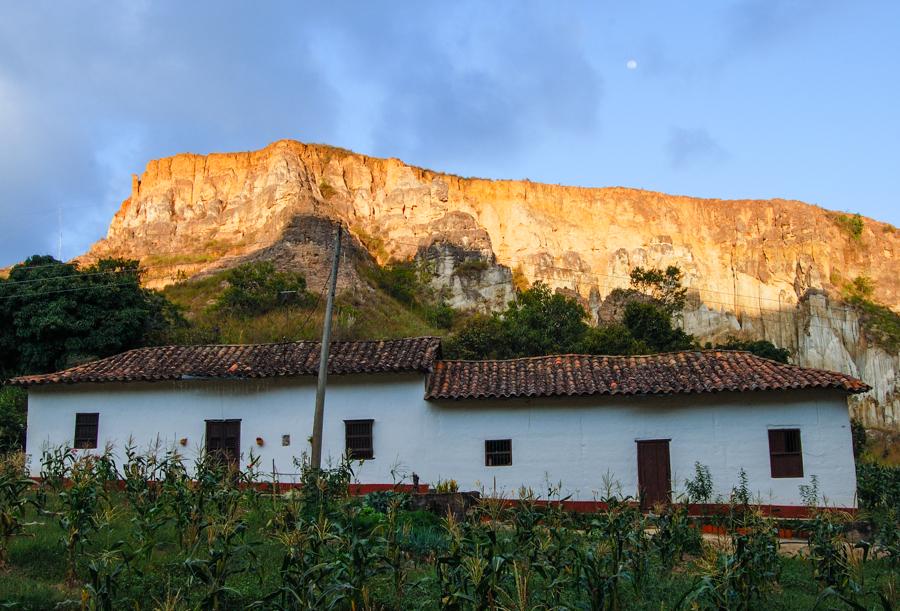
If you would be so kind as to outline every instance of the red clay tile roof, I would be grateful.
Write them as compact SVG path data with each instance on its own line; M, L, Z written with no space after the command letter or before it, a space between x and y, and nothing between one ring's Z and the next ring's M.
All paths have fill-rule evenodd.
M167 346L141 348L51 374L17 377L10 383L21 386L89 382L163 381L195 377L206 378L254 378L318 374L321 342L302 341L270 344L242 345ZM333 342L330 350L329 374L399 372L426 372L440 356L440 339L434 336L393 340Z
M853 377L838 373L783 364L740 351L687 351L644 356L610 356L564 355L493 361L437 361L428 381L425 399L463 399L562 396L663 394L818 388L836 388L851 393L865 392L871 388Z

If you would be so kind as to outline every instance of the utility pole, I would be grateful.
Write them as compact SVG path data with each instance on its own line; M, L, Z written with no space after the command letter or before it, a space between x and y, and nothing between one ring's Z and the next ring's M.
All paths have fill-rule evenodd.
M329 292L328 292L321 344L321 348L316 397L312 438L311 459L311 467L316 470L321 470L322 437L323 433L324 403L326 387L330 346L333 307L340 256L342 233L342 225L339 223L335 236L334 256L331 271Z

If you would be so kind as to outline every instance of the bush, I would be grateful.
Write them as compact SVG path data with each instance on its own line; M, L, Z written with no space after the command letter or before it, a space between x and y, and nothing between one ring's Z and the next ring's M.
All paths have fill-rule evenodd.
M755 355L764 358L787 364L789 361L791 354L789 350L783 348L779 348L771 342L767 340L757 340L753 341L745 340L740 340L734 337L729 337L726 343L717 346L717 348L728 350L741 350L750 352Z
M890 510L900 511L900 467L894 467L863 463L856 466L857 478L857 494L860 507L871 511Z
M247 317L266 313L281 305L292 305L310 306L315 298L307 291L305 278L300 274L292 272L282 272L276 271L274 264L268 261L259 261L241 265L228 271L225 277L228 286L215 303L214 308L234 315Z
M19 388L10 386L0 386L0 454L4 454L24 447L26 426L26 411L27 395L25 391Z
M863 229L864 231L864 222L860 214L856 213L851 216L844 214L838 214L833 217L835 224L842 230L852 239L857 241L861 240Z

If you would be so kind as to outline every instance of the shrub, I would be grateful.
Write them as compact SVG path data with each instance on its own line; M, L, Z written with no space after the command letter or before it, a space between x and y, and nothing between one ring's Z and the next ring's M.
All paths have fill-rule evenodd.
M241 316L253 316L268 312L280 305L289 305L310 306L314 300L313 296L307 291L305 278L300 274L293 272L284 272L276 271L274 264L268 261L259 261L241 265L228 271L225 277L228 286L215 302L214 309Z
M900 511L900 467L865 463L858 463L856 467L857 479L857 494L860 507L871 511L888 510Z
M790 360L791 352L787 349L778 347L768 340L740 340L734 337L729 337L725 343L717 346L717 348L728 350L738 350L747 351L757 356L768 359L787 364Z
M836 225L848 235L852 239L857 241L861 240L863 229L864 231L864 222L859 212L852 215L838 214L832 217Z
M867 433L865 427L860 420L854 418L851 421L851 433L854 457L859 460L866 448L868 441Z
M453 273L459 276L469 278L476 278L483 272L489 268L489 264L486 260L479 258L471 258L463 261L456 265Z
M20 452L0 455L0 571L4 568L6 564L10 539L24 530L22 519L27 500L26 493L33 487L34 483L27 475L25 455Z
M24 390L10 386L0 386L0 454L14 451L24 447L24 442L26 426L26 410L27 396Z

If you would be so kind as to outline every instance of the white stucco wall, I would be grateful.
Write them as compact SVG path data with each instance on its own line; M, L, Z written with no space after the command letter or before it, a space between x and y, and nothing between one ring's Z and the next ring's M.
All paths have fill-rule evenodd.
M833 391L759 392L661 397L617 397L521 399L500 401L424 402L424 381L421 375L330 376L327 396L323 455L336 462L344 449L344 419L374 418L374 458L356 470L360 483L392 483L398 474L418 473L423 484L453 477L462 489L495 488L513 496L523 484L544 495L548 482L561 482L564 493L576 500L590 501L602 495L603 477L607 473L620 484L623 494L637 493L636 439L670 439L672 479L676 492L693 473L695 460L709 466L717 492L727 496L743 467L749 477L751 489L765 504L800 505L799 487L815 475L830 506L855 507L855 471L845 395ZM72 444L76 412L99 412L99 447L110 441L119 451L131 435L143 447L159 436L164 445L188 438L183 453L192 458L202 446L206 419L241 419L242 449L260 454L263 472L271 471L273 460L283 482L291 480L292 458L308 450L315 391L314 377L287 380L191 381L168 383L83 385L31 388L29 395L27 448L32 457L32 473L38 475L41 449L47 445ZM768 428L800 428L805 477L780 479L770 478ZM513 466L484 467L484 440L512 438ZM281 446L281 435L291 435L291 446ZM256 447L256 437L264 438L264 446Z

